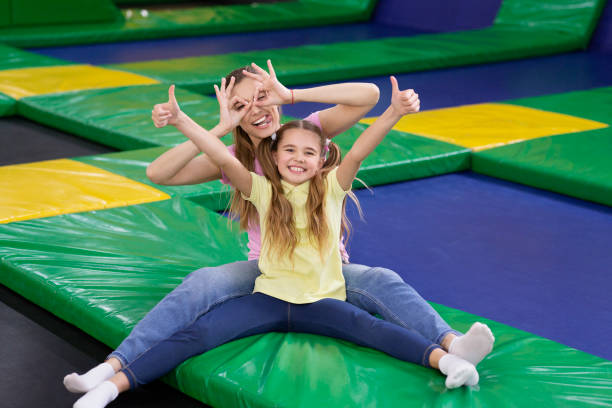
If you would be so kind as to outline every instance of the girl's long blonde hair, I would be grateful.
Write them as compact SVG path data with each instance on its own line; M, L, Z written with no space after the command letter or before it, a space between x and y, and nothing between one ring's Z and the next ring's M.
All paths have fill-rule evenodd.
M319 238L319 247L321 251L327 244L320 241L326 239L327 233L323 235L318 233L328 231L323 209L324 197L322 196L324 191L323 186L320 181L324 179L324 175L312 180L311 189L316 189L314 195L317 199L309 197L307 204L308 213L313 215L312 227L309 223L310 232L316 232L310 236ZM281 234L268 234L274 238L271 244L282 244L278 246L273 245L272 248L288 249L292 253L297 243L297 238L293 218L292 207L274 209L283 214L286 224L277 224L276 219L269 225L275 225L275 230ZM233 193L229 209L231 220L239 219L240 228L245 231L251 226L255 226L259 224L258 212L253 204L243 198L241 194ZM233 132L234 145L236 158L250 171L255 171L255 159L258 154L247 132L238 125ZM325 169L326 165L330 166L324 174L331 170L340 163L341 155L339 147L333 143L329 143L329 155L321 171ZM248 65L230 72L226 77L226 84L234 77L235 86L248 76L244 75L243 70L253 73L257 72L252 66ZM351 231L351 225L346 215L346 198L343 202L341 236L345 238L346 247ZM312 129L321 138L323 147L326 142L319 128L307 121L295 121L299 122L305 122L304 128ZM358 200L352 191L347 194L356 204L360 217L362 214ZM264 144L271 144L271 138L266 138L260 142L260 146ZM278 204L283 206L289 203L282 193L281 187L280 192L286 204ZM332 166L327 165L330 160L337 164ZM279 174L275 164L273 173ZM310 208L318 210L311 213Z
M339 148L335 143L329 142L318 127L309 121L298 120L286 123L276 133L276 141L271 138L266 138L260 142L256 152L265 177L270 181L272 189L272 196L266 221L267 227L267 233L264 240L277 255L292 255L298 241L298 235L296 230L293 209L289 201L284 194L279 171L274 159L274 154L285 132L290 129L303 129L317 135L320 141L320 151L324 157L327 152L327 156L321 168L310 181L308 196L306 204L306 212L308 216L308 235L317 242L311 242L318 247L322 256L328 246L329 226L325 214L325 180L328 173L339 165L341 160L341 153ZM341 236L350 234L350 223L345 214L346 198L343 204ZM349 196L358 203L352 191ZM340 235L336 238L340 240Z

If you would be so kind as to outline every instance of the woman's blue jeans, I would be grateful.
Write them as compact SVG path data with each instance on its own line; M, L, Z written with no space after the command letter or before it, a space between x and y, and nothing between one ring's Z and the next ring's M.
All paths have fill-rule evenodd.
M129 380L131 388L150 382L162 376L187 359L233 340L266 332L295 332L316 334L346 340L356 344L380 350L396 358L429 367L429 357L432 351L440 346L432 343L416 332L377 318L366 312L346 302L329 298L307 304L294 304L260 293L256 293L226 301L200 317L191 325L157 344L122 370Z
M171 337L176 333L190 326L204 314L226 301L252 293L255 279L260 274L256 260L252 260L199 269L188 275L183 282L163 299L135 326L130 334L109 357L116 357L124 367L129 365L139 357L161 342ZM346 282L347 302L369 313L381 315L385 320L407 329L415 330L431 343L439 344L448 333L456 333L419 294L398 275L389 269L352 264L344 264L343 273Z

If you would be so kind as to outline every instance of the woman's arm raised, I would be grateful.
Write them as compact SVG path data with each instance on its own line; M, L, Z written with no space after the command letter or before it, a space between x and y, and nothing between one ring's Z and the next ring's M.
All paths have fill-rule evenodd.
M344 190L348 190L352 183L362 162L380 143L397 122L405 115L412 112L417 112L420 107L420 102L417 94L412 89L400 91L395 77L391 75L392 93L391 104L383 114L370 126L360 135L342 161L337 171L337 178L340 185Z
M270 60L267 60L268 72L253 63L251 64L257 73L242 71L245 75L262 83L261 90L266 91L266 97L256 102L256 105L264 106L290 104L300 102L314 102L330 104L335 104L336 106L320 111L319 117L324 135L329 138L333 137L343 132L352 126L377 104L379 96L379 88L373 83L342 83L310 88L289 90L277 79L275 71Z
M221 172L218 166L205 154L199 155L201 151L192 141L189 140L168 150L152 162L147 168L146 173L148 178L154 183L164 185L181 185L196 184L215 180L221 178ZM169 100L165 103L155 105L151 115L155 126L159 128L169 125L173 125L186 136L207 131L181 111L174 93L174 84L169 87ZM231 131L235 113L221 111L222 115L231 116L227 118L221 118L220 123L208 132L219 138L225 135ZM234 85L232 80L228 88Z

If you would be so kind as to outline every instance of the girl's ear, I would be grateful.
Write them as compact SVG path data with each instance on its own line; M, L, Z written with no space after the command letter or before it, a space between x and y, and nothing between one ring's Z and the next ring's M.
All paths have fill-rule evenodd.
M326 160L324 156L322 156L319 161L318 170L320 170L323 166L325 162L325 160Z
M272 152L274 163L277 167L278 166L277 155L277 151L274 151Z

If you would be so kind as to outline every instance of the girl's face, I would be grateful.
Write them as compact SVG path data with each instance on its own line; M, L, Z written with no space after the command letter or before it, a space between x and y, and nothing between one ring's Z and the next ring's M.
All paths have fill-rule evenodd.
M253 105L248 113L244 116L240 122L240 126L251 138L256 147L261 139L271 136L280 126L280 117L278 107L274 106L259 107ZM253 100L257 82L250 78L243 78L239 83L234 86L231 96L238 95L247 100ZM229 108L239 110L242 105L237 102L235 106ZM263 98L265 95L263 90L256 98Z
M283 137L278 143L277 149L274 153L274 157L280 174L282 179L291 184L296 186L305 182L314 177L321 168L325 159L322 157L320 137L311 131L303 129L288 129L283 133Z

